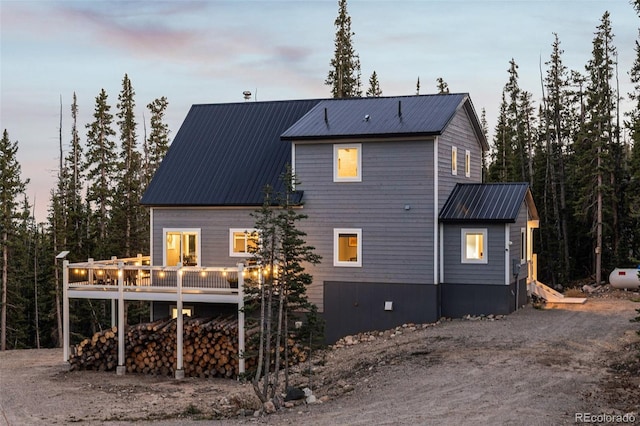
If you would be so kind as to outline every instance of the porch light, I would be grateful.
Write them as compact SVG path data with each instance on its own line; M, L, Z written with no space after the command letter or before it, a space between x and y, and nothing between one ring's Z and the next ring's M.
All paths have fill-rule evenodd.
M206 273L203 269L200 273L200 276L204 278L205 276L206 278Z
M104 270L97 270L96 273L98 276L102 276L104 272L102 271Z
M161 270L158 275L159 275L159 278L164 278L165 276L165 272L162 270Z
M222 276L225 277L227 276L227 272L226 268L225 268L222 273Z

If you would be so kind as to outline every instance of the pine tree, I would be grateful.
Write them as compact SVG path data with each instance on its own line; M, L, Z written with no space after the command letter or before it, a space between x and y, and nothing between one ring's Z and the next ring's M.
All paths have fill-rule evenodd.
M612 83L616 49L613 45L613 36L608 12L605 12L594 38L592 56L586 67L588 75L586 91L586 119L575 146L578 183L577 192L579 196L575 205L575 213L583 219L593 238L593 252L595 256L593 262L596 284L602 281L602 262L603 254L607 262L606 267L612 267L619 250L619 214L617 208L620 177L619 173L622 169L620 147L616 139L617 129L614 123L614 117L616 93Z
M305 269L304 265L314 265L320 263L320 256L314 253L314 247L308 246L303 238L307 235L298 228L298 223L308 217L295 208L299 206L295 201L295 185L298 184L289 166L281 177L286 189L280 194L273 195L270 188L266 188L264 203L261 209L254 213L256 221L255 226L258 231L260 244L254 251L254 261L266 271L262 285L253 289L257 296L248 290L247 308L255 305L258 300L259 318L258 364L252 383L257 396L264 402L275 397L280 390L279 374L282 363L285 370L285 387L288 386L288 359L291 324L293 312L307 310L311 316L315 312L307 298L306 289L312 281L312 277ZM284 364L280 357L279 346L283 348ZM307 315L307 324L315 321Z
M141 181L143 174L141 156L137 148L137 140L135 114L135 93L128 75L126 73L122 82L122 89L118 98L117 111L118 124L121 144L120 157L118 163L118 176L110 229L110 233L113 249L118 250L117 255L130 257L146 249L145 243L148 239L144 234L144 213L139 203L142 193Z
M568 281L571 273L571 262L568 227L570 217L567 207L567 197L565 173L565 159L571 140L571 100L569 96L569 78L567 68L563 65L562 58L563 51L560 47L558 35L554 33L551 58L545 63L548 67L543 84L543 102L540 121L540 139L543 144L536 154L537 164L537 180L539 184L533 196L538 200L543 213L541 217L541 236L543 249L540 254L544 256L539 264L545 265L546 274L549 278L553 287Z
M10 272L10 260L14 248L20 244L16 237L16 222L20 217L18 198L25 190L28 180L23 181L21 177L21 167L17 159L18 142L10 142L8 133L5 128L0 144L0 246L2 250L2 290L0 312L0 350L5 351L7 347L7 329L8 301L9 287L16 281L16 276Z
M625 126L629 131L632 146L628 155L628 172L624 189L625 210L623 214L623 222L622 227L625 231L623 235L623 253L629 253L625 263L640 264L640 30L638 30L638 38L635 42L635 50L636 56L632 68L629 72L630 79L633 84L633 90L628 95L630 100L634 102L633 109L626 114ZM636 11L640 17L640 0L636 0L634 6Z
M436 84L437 93L440 94L447 94L449 93L449 89L448 84L444 81L442 77L440 77L436 79L437 86Z
M111 108L108 104L108 96L103 88L96 98L96 104L93 116L95 120L88 125L86 166L88 182L87 195L87 202L96 207L96 211L91 214L89 234L95 246L91 251L94 258L105 258L110 255L111 248L107 245L106 241L111 209L113 205L114 183L116 182L118 165L115 143L112 138L116 135L112 127L113 115L109 112Z
M382 96L382 91L378 80L376 71L374 70L369 80L369 88L367 89L366 96L369 97L378 97Z
M145 174L144 187L146 188L169 148L169 130L168 126L164 121L164 116L169 103L164 96L155 100L147 105L147 109L151 112L150 123L151 127L151 131L146 141L145 156L146 159L144 168Z
M339 0L338 3L339 8L338 15L335 20L336 34L334 42L335 47L334 56L329 63L331 68L325 81L326 85L331 86L331 93L334 98L343 98L358 97L362 96L361 83L361 74L360 59L353 46L353 37L355 34L351 29L351 19L348 13L346 0Z

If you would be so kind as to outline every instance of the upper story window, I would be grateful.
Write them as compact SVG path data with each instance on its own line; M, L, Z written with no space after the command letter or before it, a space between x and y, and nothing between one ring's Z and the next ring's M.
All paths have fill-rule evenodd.
M362 265L362 230L358 228L340 228L338 229L334 229L334 266L361 267Z
M175 266L179 263L185 266L200 266L200 229L164 229L164 256L163 263L167 266Z
M451 171L452 175L457 175L457 147L453 146L451 150Z
M229 256L234 257L243 257L252 256L252 254L258 246L259 240L258 234L255 229L235 228L231 228L229 235Z
M361 182L362 178L361 171L362 144L335 144L333 147L333 158L334 156L333 166L334 182Z
M487 229L467 229L463 228L461 231L462 263L487 263Z
M465 153L465 177L470 177L471 175L471 155L469 150L466 150Z

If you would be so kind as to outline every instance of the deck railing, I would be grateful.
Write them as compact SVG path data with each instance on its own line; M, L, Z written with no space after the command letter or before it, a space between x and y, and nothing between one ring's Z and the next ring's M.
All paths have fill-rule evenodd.
M182 312L183 301L201 301L207 303L229 303L238 305L238 337L240 354L244 353L244 281L247 274L260 276L258 267L246 267L242 263L229 267L171 266L150 266L150 256L139 256L132 258L115 258L97 261L90 259L85 262L70 263L65 259L63 269L63 316L64 320L63 347L64 360L69 361L69 299L74 298L103 299L111 299L113 304L117 302L118 348L118 374L124 374L124 300L175 301L177 312ZM183 374L182 345L183 318L180 314L177 319L177 338L176 355L177 363L176 378ZM244 356L240 355L239 372L244 373Z

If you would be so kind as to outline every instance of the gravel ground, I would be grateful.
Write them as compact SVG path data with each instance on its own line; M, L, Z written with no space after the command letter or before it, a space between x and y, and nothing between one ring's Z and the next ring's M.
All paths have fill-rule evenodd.
M473 425L504 424L551 425L574 424L578 413L625 415L640 424L640 370L637 359L640 338L635 332L640 326L631 322L640 306L638 293L610 291L588 299L586 304L538 310L530 305L504 318L443 320L434 325L409 325L384 332L354 336L355 344L319 352L313 358L311 376L296 372L291 379L295 385L312 387L314 395L324 403L297 405L268 416L252 415L260 406L250 385L224 379L187 379L179 381L170 378L133 375L117 376L114 372L68 371L60 349L8 351L0 354L0 424L14 425L67 424L71 423L121 425L139 422L156 425L197 424L414 425Z

